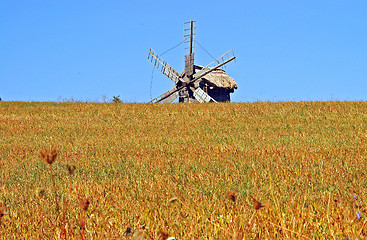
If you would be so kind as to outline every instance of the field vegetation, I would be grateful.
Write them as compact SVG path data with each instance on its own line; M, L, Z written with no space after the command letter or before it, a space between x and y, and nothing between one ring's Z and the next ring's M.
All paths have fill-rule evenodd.
M190 104L61 103L42 103L0 102L0 239L166 239L170 237L179 239L366 239L367 229L367 102L309 102Z

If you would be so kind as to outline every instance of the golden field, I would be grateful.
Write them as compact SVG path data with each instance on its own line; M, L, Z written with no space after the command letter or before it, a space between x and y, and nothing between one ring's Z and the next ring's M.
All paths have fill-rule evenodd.
M131 104L109 103L42 103L0 102L0 239L166 239L170 236L179 239L367 239L367 160L367 102L310 102L190 104ZM48 154L56 158L51 161Z

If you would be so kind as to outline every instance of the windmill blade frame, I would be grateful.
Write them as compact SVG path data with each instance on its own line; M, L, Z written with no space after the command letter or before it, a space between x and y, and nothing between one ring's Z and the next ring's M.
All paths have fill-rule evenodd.
M170 103L174 101L178 96L178 91L182 88L178 88L174 87L174 88L162 94L149 102L150 103L159 103L157 102L166 103Z
M201 103L208 102L218 102L215 100L203 90L199 87L198 87L195 89L194 87L190 87L191 91L193 92L193 96Z
M233 50L230 50L224 54L205 67L202 67L204 68L193 75L193 80L190 82L194 82L199 79L203 77L209 73L217 69L233 60L237 59L236 58L234 55ZM220 63L214 67L208 67L212 64L216 62ZM230 58L228 54L229 53L230 53L231 51L233 55ZM225 59L224 56L228 56L228 58L227 60L223 60ZM222 61L219 61L220 60Z
M234 53L233 49L230 49L212 62L207 65L206 67L210 67L210 66L215 64L213 63L217 63L219 64L235 56Z
M167 97L166 97L159 102L161 103L171 103L176 99L178 98L178 91L176 91L176 92L172 94Z
M160 71L174 82L177 83L183 80L180 78L180 74L171 67L167 62L163 60L163 58L158 55L153 49L150 49L148 56L148 59L152 64L155 67Z

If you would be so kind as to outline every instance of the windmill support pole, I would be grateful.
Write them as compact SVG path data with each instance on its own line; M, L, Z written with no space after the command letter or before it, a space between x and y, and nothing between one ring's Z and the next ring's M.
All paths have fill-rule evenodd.
M188 76L189 81L191 81L193 79L194 69L194 64L193 47L193 41L194 35L193 37L194 31L194 23L192 20L190 23L190 41L189 58L190 63L189 70L190 68Z
M190 56L192 54L193 46L193 21L191 21L190 30Z

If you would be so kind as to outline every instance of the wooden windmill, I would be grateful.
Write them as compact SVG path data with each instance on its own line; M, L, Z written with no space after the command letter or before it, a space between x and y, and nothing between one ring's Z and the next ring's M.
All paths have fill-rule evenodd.
M164 103L170 103L179 97L179 102L221 102L230 101L230 95L237 87L237 85L233 79L220 68L235 58L233 51L231 50L227 52L211 63L204 67L194 64L194 51L196 22L194 21L184 23L184 40L189 43L189 53L185 57L185 70L181 75L176 71L156 53L151 48L149 52L148 59L154 66L175 83L174 88L157 97L149 102L153 103L159 102Z

